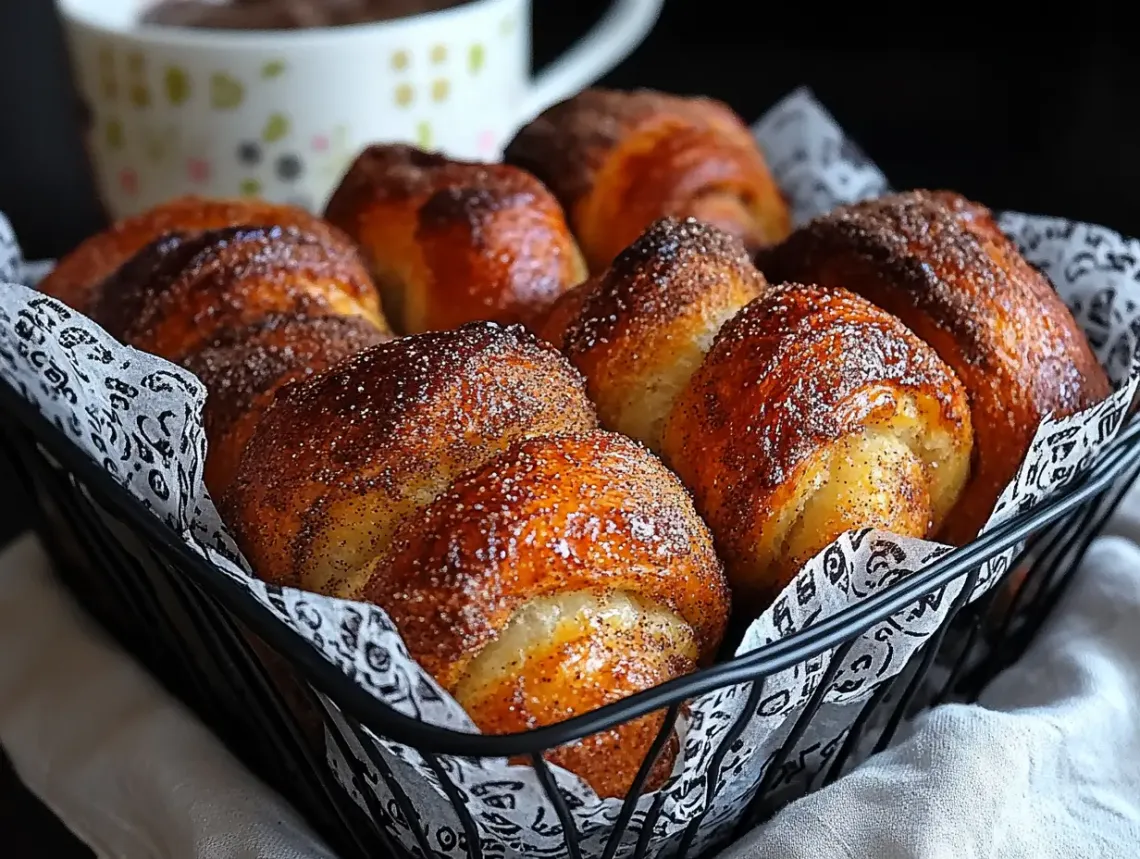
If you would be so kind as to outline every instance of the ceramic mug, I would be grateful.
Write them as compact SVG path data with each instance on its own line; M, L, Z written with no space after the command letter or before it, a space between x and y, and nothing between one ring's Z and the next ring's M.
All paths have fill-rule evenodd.
M465 159L494 160L515 130L541 110L594 81L631 52L656 23L663 0L616 0L596 28L535 79L530 78L530 0L474 0L449 9L391 21L332 28L271 31L223 31L142 25L137 22L151 0L58 0L80 95L87 107L88 149L100 194L110 217L121 218L182 194L223 197L246 195L320 210L353 157L369 143L403 141Z

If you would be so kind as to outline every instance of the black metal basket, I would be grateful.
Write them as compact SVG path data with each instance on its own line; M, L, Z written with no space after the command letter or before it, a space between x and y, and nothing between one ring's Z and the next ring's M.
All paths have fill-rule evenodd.
M667 718L607 841L605 859L616 855L657 752L663 749L685 700L733 684L748 684L746 715L763 699L765 678L834 649L829 666L777 752L766 763L765 773L736 834L772 813L776 786L791 763L787 758L819 710L837 668L860 634L958 578L966 580L941 626L901 674L880 684L842 740L831 748L816 784L830 782L866 752L887 746L902 720L919 708L952 697L969 699L1021 653L1059 598L1084 553L1140 470L1140 420L1127 423L1116 440L1063 492L866 600L780 641L566 722L519 735L479 736L432 726L403 715L366 692L289 630L239 586L206 563L12 388L0 381L0 451L35 503L36 527L63 580L85 606L172 691L188 703L247 765L288 798L344 858L407 854L390 834L393 823L411 828L421 856L460 846L475 858L496 853L496 844L481 840L462 793L449 775L449 757L524 757L531 761L559 819L565 856L581 856L574 820L541 752L654 711L666 710ZM405 789L380 755L372 755L372 764L394 799L383 808L370 790L359 791L370 807L366 815L346 794L326 761L325 742L373 749L365 730L416 749L436 774L455 811L454 844L432 844ZM966 602L983 564L1011 546L1023 547L1002 581L973 603ZM724 757L745 728L744 715L723 734L706 781L711 795ZM632 853L649 856L649 834L662 806L655 802ZM692 855L700 816L689 822L672 855ZM333 720L312 689L334 702L345 718ZM362 783L371 776L361 769L352 774ZM936 685L930 668L942 667Z

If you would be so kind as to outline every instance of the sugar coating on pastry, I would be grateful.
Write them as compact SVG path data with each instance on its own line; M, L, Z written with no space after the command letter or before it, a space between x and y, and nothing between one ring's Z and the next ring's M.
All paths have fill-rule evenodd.
M123 219L86 240L62 258L40 284L39 290L84 313L88 313L97 301L103 281L145 246L169 233L190 234L236 226L253 225L292 227L320 236L329 243L350 251L353 246L347 236L310 213L297 207L245 199L210 199L187 195L161 204L135 216Z
M361 596L385 609L414 657L456 698L484 733L508 733L562 721L686 673L712 659L723 635L728 613L728 589L709 534L681 483L648 450L619 435L600 431L533 438L519 443L457 479L447 491L400 527L388 556L377 560ZM625 794L661 722L660 713L555 751L550 758L578 773L604 797Z
M759 606L774 598L806 562L845 531L873 527L907 536L928 537L936 532L957 500L967 479L973 438L967 398L961 383L938 356L895 318L846 290L783 283L747 306L723 327L714 345L671 411L663 438L664 457L694 494L697 506L714 532L737 596Z
M930 345L962 380L970 398L976 441L971 481L960 504L939 537L957 545L972 540L989 516L1000 493L1015 474L1041 421L1048 415L1067 416L1103 400L1112 391L1106 376L1073 318L1046 278L1026 262L984 207L952 192L920 191L900 193L839 208L808 223L764 257L772 277L804 280L855 291L894 315Z
M251 326L225 330L179 362L206 386L207 398L203 416L208 442L205 477L207 487L215 500L224 497L237 470L245 446L277 391L288 384L312 376L349 356L390 339L390 335L360 316L342 317L311 317L276 313Z
M566 327L561 347L587 379L587 387L605 426L638 439L655 451L660 449L662 428L674 400L700 364L722 325L763 291L767 284L738 239L714 227L696 221L667 218L656 221L599 277L597 286L584 296L580 307Z
M227 520L251 565L261 578L324 593L353 595L363 569L384 551L402 519L431 501L465 470L478 466L515 441L537 435L594 428L598 422L579 375L558 351L521 327L472 322L456 330L408 336L369 349L306 381L288 386L277 395L247 447L226 504Z
M220 331L252 325L271 313L289 313L309 315L361 316L381 330L388 330L370 277L355 252L330 243L322 237L290 228L241 226L193 234L168 234L145 247L106 281L90 316L114 337L135 348L173 360L197 348Z

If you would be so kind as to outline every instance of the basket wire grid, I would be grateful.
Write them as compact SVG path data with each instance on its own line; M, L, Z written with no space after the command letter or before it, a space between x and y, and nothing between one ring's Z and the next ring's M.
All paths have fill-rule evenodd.
M831 651L829 665L778 751L767 759L733 838L775 811L780 788L800 766L790 755L815 717L846 653L869 628L959 578L965 581L938 630L897 677L880 682L844 736L822 751L825 763L811 787L830 783L869 752L886 748L904 719L922 707L951 699L974 700L988 681L1021 654L1059 599L1084 554L1140 471L1140 421L1131 420L1091 467L1051 498L860 603L775 643L565 722L517 735L473 735L417 722L373 697L289 630L236 584L213 569L9 386L0 382L0 454L34 502L35 525L63 581L87 609L168 688L193 708L238 757L295 805L343 858L408 855L391 833L394 826L409 827L419 848L412 855L439 856L406 791L367 735L368 731L417 750L435 774L456 815L458 846L474 857L492 856L502 848L481 839L462 792L448 773L454 757L510 757L530 760L560 822L569 859L581 859L580 837L567 802L557 787L542 752L658 710L667 715L616 821L602 859L615 858L658 753L666 746L686 699L733 684L750 685L742 714L721 738L707 774L708 807L718 784L721 765L763 697L766 677ZM999 583L974 603L967 603L985 561L1019 544L1023 547ZM369 810L363 814L337 781L325 754L326 742L337 745ZM364 749L393 799L384 805L367 786L373 777L348 750L350 744ZM662 791L651 806L631 855L644 858L665 797ZM669 854L690 857L702 816L696 816ZM335 704L335 719L313 689Z

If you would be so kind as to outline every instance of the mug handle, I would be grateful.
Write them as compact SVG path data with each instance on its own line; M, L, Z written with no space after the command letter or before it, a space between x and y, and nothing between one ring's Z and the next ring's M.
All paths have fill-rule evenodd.
M645 38L657 22L664 0L616 0L593 28L564 54L545 69L533 80L521 109L521 121L528 121L553 104L566 98L595 82L629 55Z

